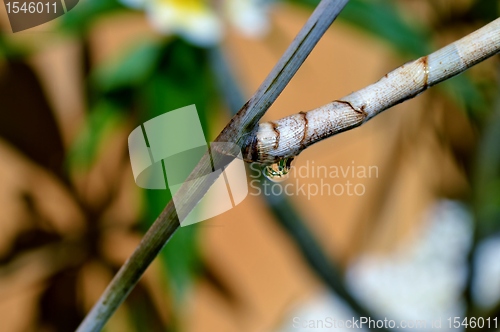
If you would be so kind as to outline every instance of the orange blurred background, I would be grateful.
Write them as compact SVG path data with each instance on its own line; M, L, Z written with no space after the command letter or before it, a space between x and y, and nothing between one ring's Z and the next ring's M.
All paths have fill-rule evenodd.
M139 222L146 206L141 190L136 187L128 161L127 138L137 118L127 115L112 123L103 138L95 161L88 170L73 169L64 180L45 166L35 162L7 139L0 138L0 250L0 331L70 331L95 302L116 271L130 255L141 239ZM345 275L347 284L358 283L360 277L349 273L364 257L389 257L425 241L426 230L432 229L432 211L443 202L469 201L475 190L470 171L484 132L453 99L434 88L419 97L391 109L361 127L326 140L307 149L294 161L294 166L374 166L378 170L376 178L352 179L366 188L364 195L293 195L290 199L328 257ZM147 298L155 318L145 330L158 330L175 325L179 331L294 331L290 317L326 294L333 294L308 264L293 238L273 220L277 217L268 209L262 197L250 194L238 207L198 225L197 240L203 267L181 304L175 301L164 276L165 268L157 259L149 268L132 300ZM29 56L19 58L27 79L40 82L40 92L31 82L25 91L11 74L6 56L0 56L0 87L11 87L12 93L1 98L44 100L53 115L62 140L62 151L69 151L84 129L92 96L87 89L89 84L88 70L114 61L141 40L162 39L140 12L120 12L102 16L92 22L84 38L66 35L57 29L58 20L15 34L10 33L5 8L0 6L2 40L30 50ZM264 118L269 120L318 107L372 83L394 68L411 59L397 54L391 45L339 19L326 34ZM247 99L257 89L309 16L310 10L294 4L278 3L270 14L271 29L264 39L250 39L230 29L222 47ZM407 1L398 1L399 10L423 25L435 19L431 1ZM479 27L473 24L452 27L452 22L433 33L434 50ZM106 331L135 331L133 306L127 301L110 320ZM497 83L498 56L473 68L470 78ZM209 116L209 139L213 139L229 120L226 105L220 103L212 107L220 110ZM17 131L40 142L44 140L43 132L30 136L29 130L37 127L36 118L22 115ZM445 13L466 12L473 1L439 1ZM320 185L320 178L311 176L287 179L294 185ZM53 303L69 310L52 312ZM327 178L326 183L333 186L339 179ZM18 112L0 105L0 112ZM82 206L99 214L84 212ZM443 233L443 237L460 235Z

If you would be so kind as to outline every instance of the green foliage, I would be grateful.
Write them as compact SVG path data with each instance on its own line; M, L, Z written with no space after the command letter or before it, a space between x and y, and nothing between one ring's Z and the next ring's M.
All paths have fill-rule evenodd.
M27 46L21 47L12 44L11 41L7 40L4 35L0 34L0 60L7 59L16 59L21 58L27 54L29 53L29 50L25 47Z
M473 204L475 210L477 221L477 237L482 238L500 233L500 149L498 148L500 140L500 99L498 99L497 104L493 113L489 118L489 122L484 131L479 148L476 164L474 183L473 190L474 195Z
M209 124L209 107L215 95L211 75L208 67L206 50L192 46L179 39L174 39L162 49L161 58L153 75L140 90L139 103L141 111L140 120L142 122L169 111L192 104L196 105L204 131L207 133ZM161 253L160 257L167 271L170 287L177 302L182 300L183 295L188 288L199 267L198 251L196 245L197 225L180 228ZM158 216L170 199L169 191L161 191L145 190L147 212L145 217L148 225Z
M397 10L397 4L393 1L366 1L356 0L349 2L339 18L352 25L363 30L363 31L386 41L400 53L406 56L412 56L420 54L427 54L431 49L428 41L430 35L428 29L424 26L419 25L417 22L410 22L404 19L403 13Z
M192 104L196 105L205 133L207 133L210 120L209 108L216 95L211 73L208 66L207 50L192 46L178 38L160 41L146 40L137 44L119 59L105 63L91 73L91 93L97 101L91 111L85 128L71 150L69 161L75 167L89 166L94 161L100 146L105 140L106 134L129 113L136 121L136 126L166 112ZM194 225L180 229L159 256L165 268L168 286L176 303L180 303L196 275L200 265L196 239L198 226ZM144 210L141 225L144 232L157 217L171 198L169 190L142 190L144 197Z
M343 21L359 29L368 34L385 41L398 52L406 56L413 56L419 54L425 54L429 52L431 48L428 42L430 35L428 29L424 26L419 25L415 22L408 22L397 8L395 0L388 1L382 0L351 0L346 6L340 15L339 20ZM318 0L288 0L291 2L304 5L314 9L320 1Z
M488 90L480 88L476 82L473 82L467 74L462 74L448 80L448 81L442 83L438 88L443 90L455 103L464 109L471 120L475 120L483 116L484 114L490 107L491 102L489 102L485 92Z
M106 137L123 119L122 110L114 104L105 100L100 100L93 108L90 112L84 127L70 148L68 154L66 162L69 169L76 170L88 170L90 166L94 163L102 143L106 141Z
M95 88L104 93L115 91L126 88L138 88L153 76L154 72L158 66L158 63L162 55L162 44L157 41L149 40L144 40L130 47L129 52L123 55L121 59L113 59L107 63L97 68L93 73L91 79L95 84Z
M80 1L78 5L60 18L59 30L66 33L73 33L83 35L88 32L95 20L103 16L124 8L117 0L87 0L85 1Z

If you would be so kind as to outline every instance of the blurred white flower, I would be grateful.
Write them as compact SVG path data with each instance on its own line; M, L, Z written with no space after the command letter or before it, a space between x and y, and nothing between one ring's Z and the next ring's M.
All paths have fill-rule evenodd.
M181 35L189 41L197 45L204 46L209 46L215 44L221 39L222 31L222 25L215 12L205 2L197 0L149 0L146 6L146 12L152 25L161 32L167 34L171 33Z
M347 283L352 292L380 317L388 317L397 321L426 321L426 325L415 326L412 331L429 331L433 322L443 322L440 331L450 330L447 318L464 315L465 304L462 297L467 278L467 256L471 246L473 220L470 211L463 205L457 201L441 200L427 213L427 227L412 241L406 241L404 246L387 256L378 256L374 254L365 254L349 267Z
M264 1L254 0L225 0L225 13L230 23L236 27L243 34L250 37L258 37L263 35L269 30L268 12L269 8L269 4Z
M223 22L227 21L246 37L260 37L268 31L269 25L268 19L269 1L261 0L120 0L124 5L136 9L144 9L152 25L159 31L166 34L178 34L190 42L199 46L213 46L222 40L224 28Z

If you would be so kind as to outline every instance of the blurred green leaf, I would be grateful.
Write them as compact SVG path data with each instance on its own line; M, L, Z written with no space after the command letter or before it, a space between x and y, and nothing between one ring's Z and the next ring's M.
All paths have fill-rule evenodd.
M500 151L499 147L500 137L500 99L498 99L495 111L491 114L487 125L482 135L477 156L474 182L472 187L474 196L473 203L476 215L477 225L477 236L479 239L496 234L500 231Z
M141 123L162 114L188 105L195 104L206 135L210 120L210 106L216 96L215 88L209 67L207 50L193 46L179 39L172 39L161 51L161 56L151 78L145 82L140 90L138 101L138 107L141 111L139 118ZM201 267L197 243L197 236L198 224L180 228L161 252L160 257L167 272L169 287L176 303L179 304L192 283L193 278L197 275ZM146 208L143 225L148 228L160 213L171 198L170 192L166 190L145 190Z
M67 165L70 169L77 170L86 169L90 167L95 160L101 145L105 141L106 135L110 133L113 128L122 120L123 116L120 108L112 103L102 100L90 112L86 123L83 129L74 142L68 152L67 161Z
M160 258L163 262L166 269L169 283L175 303L179 305L183 302L186 293L192 285L194 279L200 272L202 267L198 244L198 232L199 228L196 224L188 227L183 227L179 229L174 237L160 254Z
M12 60L20 59L29 54L31 51L26 45L20 46L13 44L10 40L6 39L4 35L0 33L0 60L4 60L1 58L4 58Z
M177 230L175 235L162 250L159 256L166 273L168 287L176 305L181 305L187 290L189 290L193 279L201 268L200 257L197 242L198 225L195 224L187 227L182 227ZM166 204L171 198L169 190L144 190L145 200L145 214L142 223L142 227L145 231L161 212Z
M401 12L397 10L397 6L394 0L389 1L385 0L351 0L340 14L339 19L356 27L371 35L389 42L391 47L401 54L413 56L427 54L431 49L429 42L429 31L425 26L419 25L415 22L407 22ZM291 2L305 5L311 8L315 8L320 1L318 0L288 0Z
M61 17L59 21L60 22L59 29L61 31L82 34L86 33L97 18L117 10L124 9L124 7L116 0L85 0L87 1L82 1L74 8Z
M471 80L467 73L462 74L452 78L440 85L438 88L443 90L446 93L460 106L467 111L468 116L475 118L480 116L492 107L489 104L485 95L485 90L481 89L478 85Z
M129 87L133 87L138 88L150 78L158 66L158 62L162 54L162 44L157 41L149 40L143 40L131 48L129 52L121 57L121 59L114 59L102 65L93 72L91 80L95 83L96 88L101 92L105 93L111 91Z
M389 1L371 0L369 1L355 0L349 3L339 17L340 18L370 34L373 34L389 42L400 53L404 55L421 55L429 53L431 49L429 41L429 30L424 26L420 25L416 22L409 22L404 19L405 15L398 10L395 1Z
M159 311L165 308L158 308L155 304L150 292L146 289L142 283L138 283L129 296L126 301L131 317L130 322L135 331L162 332L169 331L163 322L162 323L161 315Z

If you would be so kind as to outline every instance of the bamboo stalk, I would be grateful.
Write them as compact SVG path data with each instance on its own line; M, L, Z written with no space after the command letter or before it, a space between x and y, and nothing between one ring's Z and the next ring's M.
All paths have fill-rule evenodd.
M500 52L500 18L463 38L431 54L405 64L386 75L376 83L362 89L338 100L313 110L292 115L276 121L261 123L255 133L248 139L244 148L244 157L247 162L256 162L264 164L273 164L285 158L295 157L302 151L313 144L339 133L359 126L383 111L395 105L417 96L430 87L461 73L472 66Z
M352 309L356 318L369 317L376 319L376 315L371 312L365 305L356 299L349 291L344 281L344 277L340 268L325 253L290 199L283 193L279 195L262 195L269 210L273 213L277 221L294 241L303 256L304 260L323 282L327 286ZM225 99L230 111L235 114L239 108L245 101L242 93L226 62L220 49L214 49L211 53L211 62L217 81L220 90ZM389 329L381 328L377 331L390 331Z
M205 155L193 171L188 180L196 179L187 186L182 186L176 194L176 201L183 203L175 206L171 200L144 236L141 242L132 255L121 268L78 328L76 332L100 331L108 320L129 294L141 277L144 272L179 227L178 215L188 215L206 193L213 183L200 175L211 173L209 156ZM349 0L322 0L284 54L254 95L228 124L217 138L215 142L230 142L242 145L246 138L255 128L261 118L283 90L308 56L317 43L342 10ZM213 156L215 164L219 164L218 157Z

